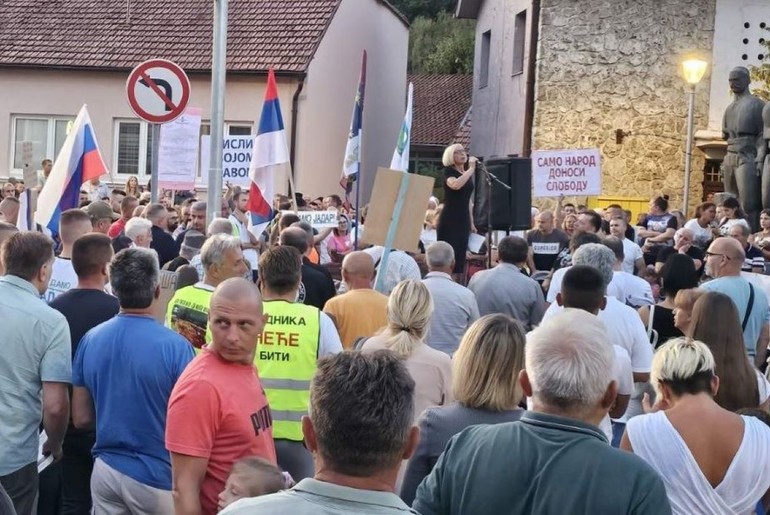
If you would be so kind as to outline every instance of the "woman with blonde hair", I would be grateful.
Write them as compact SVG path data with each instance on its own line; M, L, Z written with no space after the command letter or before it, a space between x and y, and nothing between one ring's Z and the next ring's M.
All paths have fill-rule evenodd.
M698 288L690 288L688 289L683 289L677 292L674 298L673 318L675 327L684 335L690 335L691 331L692 313L696 302L706 291Z
M126 182L125 191L127 196L129 195L134 197L138 199L142 193L142 189L139 185L137 176L130 176Z
M437 240L447 242L453 247L455 255L455 265L453 273L456 279L460 279L465 272L465 264L469 234L476 231L471 210L471 199L474 187L473 179L477 161L476 157L469 157L462 145L456 144L446 148L442 157L443 171L443 182L444 196L442 213L437 224Z
M428 407L445 405L453 400L451 385L451 359L447 354L431 348L424 343L433 312L433 304L429 290L420 280L407 280L399 283L390 293L387 309L387 324L380 333L366 340L361 348L364 353L388 348L403 359L415 382L414 421Z
M678 338L669 341L656 352L652 360L651 382L657 394L657 402L652 412L629 420L620 447L634 453L646 461L663 478L673 514L753 514L758 501L766 495L770 486L770 428L757 418L738 415L723 408L713 399L720 386L714 358L706 343L686 338Z
M717 404L730 411L736 411L744 408L767 407L769 385L765 379L752 364L744 346L743 333L737 308L731 298L720 292L706 292L694 303L689 336L706 344L712 352L715 362L715 373L721 378L720 387L714 397Z
M419 484L432 470L450 438L470 425L503 423L518 420L524 410L518 407L523 395L518 378L519 373L524 367L525 332L521 324L512 318L501 314L492 314L480 318L468 328L452 361L452 384L455 401L452 405L426 409L419 418L420 442L408 464L400 495L404 502L411 505Z
M578 218L576 214L570 213L565 216L562 225L562 229L568 236L572 237L574 233L574 225Z

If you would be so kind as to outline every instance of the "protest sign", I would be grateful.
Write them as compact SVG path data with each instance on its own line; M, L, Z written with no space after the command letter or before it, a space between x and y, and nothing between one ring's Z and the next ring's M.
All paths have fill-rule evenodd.
M562 195L577 195L584 196L601 194L601 167L599 149L569 149L563 150L534 151L532 155L532 172L534 197L556 197Z
M160 140L158 152L158 183L161 188L176 190L194 190L196 174L196 166L202 110L198 108L188 108L183 115L173 121L162 125L160 131Z
M249 169L252 157L252 152L254 141L254 136L225 136L223 143L223 159L222 168L223 184L228 183L246 188L250 187ZM204 183L209 174L210 136L204 134L201 138L200 176Z
M406 176L403 172L383 168L379 168L376 175L373 190L377 193L371 198L362 239L365 244L385 245L390 225L394 218L394 206L396 206L402 179ZM422 229L426 202L432 193L435 180L431 177L412 174L405 174L409 181L401 212L398 218L396 234L392 245L393 249L417 253Z
M299 217L301 221L310 223L315 228L321 228L338 227L338 219L339 213L333 209L329 211L299 211L295 213L294 211L282 211L282 214L295 214Z
M155 319L162 324L165 322L167 307L176 290L177 274L173 272L165 270L161 270L159 275L160 295L154 310Z

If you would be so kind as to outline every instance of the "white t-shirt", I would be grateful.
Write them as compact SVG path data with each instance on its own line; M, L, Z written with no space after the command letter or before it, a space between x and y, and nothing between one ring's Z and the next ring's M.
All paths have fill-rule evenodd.
M58 296L76 287L78 282L78 277L74 270L71 260L67 258L56 257L53 264L51 278L44 296L44 300L48 303L52 301Z
M654 300L650 284L649 282L645 280L624 271L613 271L613 282L620 293L620 297L616 296L619 300L636 307L646 306L654 304Z
M714 236L711 226L703 227L699 224L697 219L691 219L685 223L684 227L692 231L693 233L693 244L698 247L704 250L706 249L708 244L713 240Z
M631 396L634 392L634 387L631 362L628 352L623 348L617 345L613 345L615 352L615 361L614 365L615 379L618 385L618 395L626 395ZM608 439L608 442L612 442L612 428L610 415L608 413L602 420L599 427Z
M241 222L233 215L230 215L229 220L237 230L240 241L247 244L251 242L249 235L248 225ZM254 249L246 249L242 251L244 258L251 264L251 270L258 270L259 253Z
M556 301L556 296L561 290L561 286L565 273L572 267L564 267L555 271L552 276L546 298L547 303L554 304ZM614 275L612 280L608 286L607 291L607 295L617 298L624 298L623 291L620 286L616 281Z
M332 319L325 313L321 310L320 315L319 346L318 358L328 355L338 353L343 351L341 340L337 329Z
M643 255L641 249L638 245L627 238L623 238L622 240L624 251L623 271L628 273L633 274L635 269L635 263L637 259L643 259Z
M729 236L729 231L732 226L738 225L742 225L750 230L750 226L746 220L741 218L742 219L731 219L727 220L719 226L720 234L723 236Z
M329 241L333 236L333 231L325 238L319 243L319 265L325 265L331 263L331 257L329 251Z

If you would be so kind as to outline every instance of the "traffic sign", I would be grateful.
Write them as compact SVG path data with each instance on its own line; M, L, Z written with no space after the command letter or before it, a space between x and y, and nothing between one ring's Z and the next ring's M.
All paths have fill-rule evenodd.
M140 118L151 123L164 123L172 121L181 115L187 106L190 94L190 82L183 69L171 61L160 59L146 61L137 66L130 74L126 84L128 103L135 114Z

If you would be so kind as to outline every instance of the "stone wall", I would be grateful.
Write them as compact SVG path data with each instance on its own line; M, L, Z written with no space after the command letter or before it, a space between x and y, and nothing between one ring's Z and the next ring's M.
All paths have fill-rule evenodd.
M707 56L711 54L716 0L542 0L535 115L533 134L533 149L583 148L598 147L602 153L603 179L603 195L649 197L663 193L671 197L672 209L682 206L687 108L686 87L680 75L679 64L684 54L696 50ZM709 81L707 75L698 87L696 96L695 128L705 128L708 120ZM704 156L695 149L692 167L690 199L691 209L701 200ZM621 144L616 143L616 128L628 133Z

